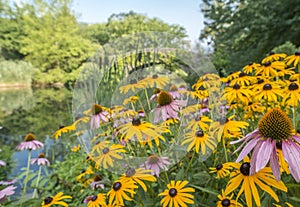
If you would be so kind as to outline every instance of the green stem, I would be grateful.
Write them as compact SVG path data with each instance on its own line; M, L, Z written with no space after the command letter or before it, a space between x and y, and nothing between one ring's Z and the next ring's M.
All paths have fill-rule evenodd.
M150 112L151 110L151 108L148 96L147 89L145 88L144 90L147 102L149 110Z
M297 129L297 125L296 112L296 108L297 107L293 106L293 117L294 127L296 131Z
M226 147L225 138L223 135L222 140L222 141L224 152L226 162L228 162L228 157Z
M36 186L34 191L33 194L32 198L36 198L35 197L37 198L37 190L40 179L42 166L40 164L39 169L37 180Z
M186 176L188 172L190 167L191 167L193 159L195 156L196 151L194 150L193 154L190 160L187 168L183 178L185 178L185 176Z
M29 175L30 167L31 154L31 150L29 150L28 153L28 159L27 164L26 175L24 181L24 186L22 194L21 203L20 201L22 207L22 201L26 192L28 179Z

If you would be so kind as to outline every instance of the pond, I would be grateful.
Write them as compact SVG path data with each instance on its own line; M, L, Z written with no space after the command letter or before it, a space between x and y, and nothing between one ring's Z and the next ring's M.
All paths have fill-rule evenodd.
M72 92L64 88L57 88L35 89L28 87L24 88L18 88L0 89L0 148L2 151L0 155L0 159L9 162L9 156L13 164L5 168L6 172L0 172L6 174L6 179L12 179L16 177L20 174L22 168L26 167L27 163L27 157L28 151L26 150L20 152L16 150L16 146L23 141L26 134L31 133L35 134L38 140L44 143L44 148L32 152L32 158L37 157L40 152L45 153L51 164L57 160L62 160L66 149L63 143L56 141L53 135L60 126L65 126L71 124L72 122L71 108ZM38 166L31 166L31 170L37 170Z

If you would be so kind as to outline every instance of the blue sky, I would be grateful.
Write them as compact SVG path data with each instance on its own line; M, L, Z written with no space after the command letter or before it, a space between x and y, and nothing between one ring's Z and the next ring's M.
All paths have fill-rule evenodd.
M203 27L203 16L201 13L200 8L201 0L74 0L73 5L74 10L78 16L78 20L83 22L92 23L97 23L106 22L109 16L114 13L118 14L117 13L133 11L139 13L145 14L149 17L157 17L162 20L168 23L173 24L177 24L183 26L187 31L190 40L194 42L198 39L200 32Z

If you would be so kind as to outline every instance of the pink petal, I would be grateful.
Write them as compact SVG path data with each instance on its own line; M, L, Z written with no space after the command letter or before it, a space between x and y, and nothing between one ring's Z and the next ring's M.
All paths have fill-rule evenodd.
M300 153L299 146L294 143L293 141L289 140L287 141L282 141L282 150L284 157L288 163L289 164L289 168L291 172L292 175L297 182L300 182L300 161L299 156L300 158Z
M274 147L273 146L270 138L266 138L268 139L264 140L257 155L259 159L256 161L256 165L255 167L257 172L266 166L270 159L270 157Z
M243 149L237 159L236 162L240 162L247 154L249 154L250 151L255 147L257 143L260 139L259 138L255 138L248 143L247 144Z
M276 151L276 140L273 140L272 144L273 146L273 150L270 157L270 164L273 174L277 181L279 181L281 179L280 168L278 157Z

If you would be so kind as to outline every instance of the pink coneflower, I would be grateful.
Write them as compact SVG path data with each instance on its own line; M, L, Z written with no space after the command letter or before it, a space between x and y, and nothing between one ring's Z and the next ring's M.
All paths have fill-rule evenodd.
M276 180L280 180L280 169L279 160L276 152L276 148L282 149L283 154L284 158L289 165L289 169L292 175L298 183L300 180L300 146L299 148L300 140L300 136L292 134L293 130L292 123L288 116L284 112L279 109L275 108L276 109L270 109L261 119L258 124L258 128L252 132L247 135L242 139L230 143L233 144L238 143L243 141L243 143L236 151L240 150L246 143L246 145L235 162L239 162L254 148L250 165L251 166L250 173L252 175L260 170L266 166L269 161L274 175Z
M178 91L178 88L174 85L173 84L170 88L169 94L173 96L171 97L174 99L181 99L182 94Z
M165 165L169 165L172 163L168 162L168 157L159 157L155 155L151 155L145 163L145 166L146 170L152 170L151 174L156 176L159 177L160 171L163 170L168 170L167 166ZM143 165L142 167L144 167Z
M90 110L92 115L91 117L90 124L91 129L95 129L99 127L102 121L103 122L109 122L110 116L109 112L105 110L105 108L97 104L93 104Z
M6 163L4 161L0 160L0 166L6 166Z
M50 164L49 160L46 158L45 159L45 155L44 153L40 153L38 156L38 158L35 158L31 159L31 164L45 165L49 166Z
M104 189L105 185L104 187L103 181L104 182L101 176L97 175L96 174L91 184L90 185L93 190L97 190L95 189L100 188Z
M161 120L165 121L166 120L169 118L173 118L178 119L179 106L180 107L182 107L186 105L186 101L182 100L176 100L166 91L161 91L157 97L158 105L154 110L155 114L154 122L158 122Z
M2 181L0 181L0 185L5 185L6 186L11 185L15 183L16 183L17 180L15 178L14 180Z
M14 189L15 191L16 187L11 185L12 186L9 186L0 191L0 201L4 199L5 199L6 196L9 196L14 194L15 193Z
M23 142L16 147L17 149L21 151L25 149L31 150L35 150L43 147L44 146L42 142L37 141L35 135L34 135L30 133L26 135L24 139L24 142Z

